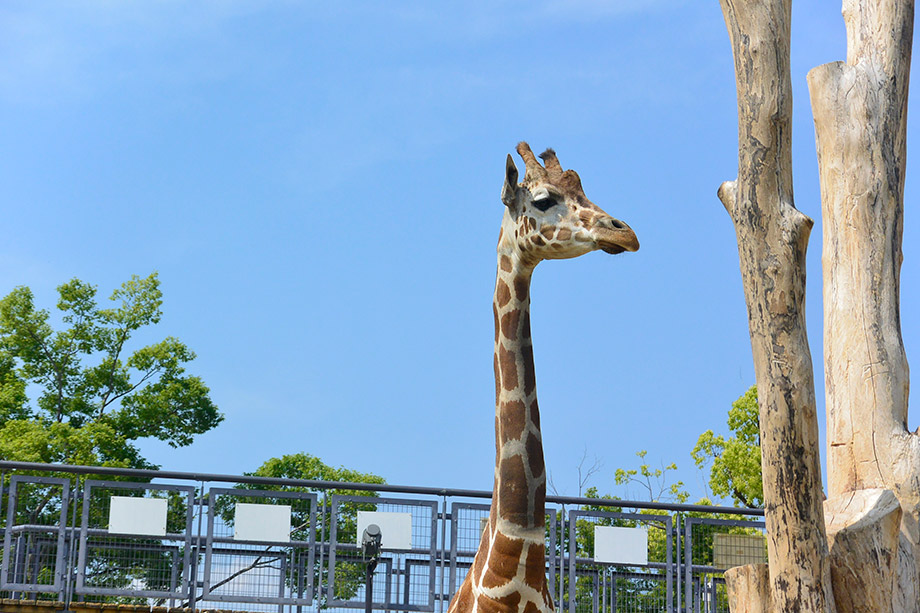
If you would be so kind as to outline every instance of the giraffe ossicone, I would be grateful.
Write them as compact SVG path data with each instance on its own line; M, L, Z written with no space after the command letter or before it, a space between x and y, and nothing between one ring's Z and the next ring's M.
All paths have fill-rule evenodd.
M493 305L495 329L494 365L496 397L495 431L496 445L495 481L489 519L470 570L449 607L448 613L545 612L554 609L546 578L544 529L546 482L529 317L530 283L534 268L541 260L573 258L598 249L615 254L640 248L634 231L626 224L608 214L586 197L576 171L563 170L552 148L541 154L542 165L525 141L516 148L525 165L524 179L518 184L518 170L510 154L507 159L501 198L506 207L499 237L497 277Z

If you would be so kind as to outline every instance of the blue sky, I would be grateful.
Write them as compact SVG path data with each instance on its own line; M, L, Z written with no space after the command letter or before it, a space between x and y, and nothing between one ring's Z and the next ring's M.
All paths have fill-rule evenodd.
M177 335L199 354L189 370L204 377L227 421L179 451L149 440L141 449L167 469L235 473L254 469L271 456L306 451L334 464L381 474L391 483L489 489L493 465L492 298L504 159L519 140L556 149L563 166L578 170L590 199L635 228L642 246L638 253L542 263L533 282L533 334L548 468L560 493L577 494L577 466L584 453L604 464L589 484L621 496L641 494L614 486L613 469L633 466L640 448L654 464L676 462L695 498L704 492L689 453L702 430L723 429L728 405L754 382L733 225L714 194L720 183L737 175L735 86L729 42L717 0L342 2L5 2L0 8L0 179L4 194L4 239L0 244L0 293L28 284L42 305L52 307L55 287L75 276L98 285L104 296L131 275L159 271L165 296L164 319L145 340ZM823 431L820 209L813 129L805 78L810 67L845 58L845 32L838 4L796 1L793 11L794 150L796 205L817 222L809 248L808 315ZM902 298L908 356L916 345L917 262L913 179L908 177Z

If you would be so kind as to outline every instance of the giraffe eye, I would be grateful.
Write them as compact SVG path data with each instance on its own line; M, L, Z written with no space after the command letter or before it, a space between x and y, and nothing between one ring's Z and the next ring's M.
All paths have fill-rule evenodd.
M533 203L534 206L541 211L545 212L550 208L558 204L554 198L550 197L545 197L538 200L534 200Z

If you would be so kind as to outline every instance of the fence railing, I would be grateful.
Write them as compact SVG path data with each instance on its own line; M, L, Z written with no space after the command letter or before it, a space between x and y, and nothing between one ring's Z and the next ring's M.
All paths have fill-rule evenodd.
M372 607L377 610L443 613L471 566L488 515L491 492L225 475L0 462L0 526L3 544L0 586L1 602L54 601L64 610L102 603L195 610L288 611L352 610L365 608L365 567L358 541L363 525L370 521L383 527L383 550L373 576ZM668 612L728 612L722 573L731 566L767 561L761 510L602 499L548 496L546 520L546 573L557 610L573 613Z

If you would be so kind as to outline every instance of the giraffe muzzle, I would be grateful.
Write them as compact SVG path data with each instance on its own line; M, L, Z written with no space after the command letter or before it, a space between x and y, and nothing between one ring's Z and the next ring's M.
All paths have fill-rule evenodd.
M639 243L634 231L624 222L609 216L595 218L594 229L598 247L606 253L617 254L626 251L633 252L639 250Z

